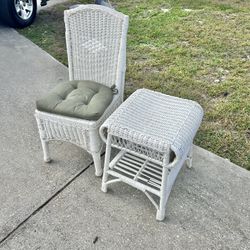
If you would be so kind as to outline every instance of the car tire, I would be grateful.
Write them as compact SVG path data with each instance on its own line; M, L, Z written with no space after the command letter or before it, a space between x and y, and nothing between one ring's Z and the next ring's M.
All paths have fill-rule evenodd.
M36 16L37 10L37 1L35 0L0 0L0 7L1 5L0 12L0 16L2 20L2 21L11 26L17 28L23 28L28 26L34 22Z

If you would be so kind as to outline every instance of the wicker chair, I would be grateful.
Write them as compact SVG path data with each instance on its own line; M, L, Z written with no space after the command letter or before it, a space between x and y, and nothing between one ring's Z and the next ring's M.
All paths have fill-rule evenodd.
M128 16L106 7L95 5L82 5L74 9L64 11L64 18L66 30L66 40L69 69L69 77L70 81L77 80L83 80L94 81L108 87L115 86L117 93L113 97L112 101L101 117L97 120L87 120L65 116L47 112L36 110L35 115L37 122L44 155L44 161L49 163L51 159L49 153L48 142L52 140L58 140L70 142L86 150L92 155L94 162L96 176L102 176L101 158L100 156L103 144L98 132L100 127L105 120L122 102L123 98L126 64L126 41L128 25Z

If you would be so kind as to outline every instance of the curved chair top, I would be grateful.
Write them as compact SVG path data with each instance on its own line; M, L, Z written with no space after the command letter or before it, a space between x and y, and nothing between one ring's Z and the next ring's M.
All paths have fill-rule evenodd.
M128 16L108 7L91 4L86 5L81 5L75 8L65 11L65 16L64 16L66 31L66 39L69 68L69 76L70 80L91 80L105 85L110 87L114 85L123 93L124 75L126 64L126 41L128 25Z
M80 5L75 8L67 10L64 11L64 15L69 17L70 16L76 14L80 11L81 11L88 10L86 11L92 10L96 10L103 11L110 14L111 15L115 16L122 19L128 19L128 16L109 7L104 6L95 4L83 4L81 5Z

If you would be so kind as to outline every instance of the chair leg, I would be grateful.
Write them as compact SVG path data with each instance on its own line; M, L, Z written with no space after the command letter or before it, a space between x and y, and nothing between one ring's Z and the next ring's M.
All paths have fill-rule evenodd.
M51 159L49 153L49 148L48 141L43 140L41 139L42 146L44 157L44 161L47 163L51 162Z
M94 161L95 171L95 175L99 177L102 176L102 171L103 173L101 165L101 158L100 153L92 153L93 161Z
M191 145L187 158L186 163L188 168L192 168L192 164L193 152L193 145Z

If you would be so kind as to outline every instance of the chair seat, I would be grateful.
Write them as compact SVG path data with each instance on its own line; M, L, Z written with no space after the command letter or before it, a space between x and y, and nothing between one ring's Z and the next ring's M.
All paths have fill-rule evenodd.
M88 120L98 120L112 101L113 97L112 89L108 87L93 81L70 81L58 85L44 97L36 101L36 105L38 110L61 115L71 117L80 118Z

